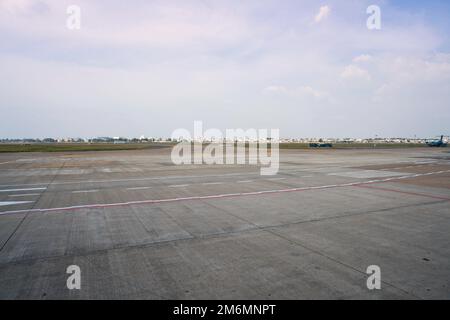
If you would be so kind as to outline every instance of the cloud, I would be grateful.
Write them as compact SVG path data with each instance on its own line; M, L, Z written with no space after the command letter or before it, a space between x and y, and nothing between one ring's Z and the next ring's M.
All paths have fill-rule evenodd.
M6 118L23 120L23 126L11 121L0 127L0 136L85 135L169 135L173 127L185 127L198 118L215 127L279 127L284 135L363 135L373 129L370 124L358 120L367 118L366 109L377 108L379 117L386 116L403 124L404 108L410 108L408 123L422 131L448 128L450 93L450 55L447 43L450 38L437 22L418 17L414 8L405 10L386 3L385 9L389 14L389 32L369 32L365 27L367 1L363 0L346 1L328 0L321 8L313 1L258 1L138 1L132 7L120 1L108 1L108 11L99 1L77 0L82 16L81 31L69 31L65 24L67 5L74 3L70 0L0 0L0 113ZM394 131L401 135L404 127L374 121L380 135ZM426 124L422 125L424 105L432 111ZM376 95L384 102L373 106L370 98ZM345 114L348 122L334 121L341 114ZM319 119L324 123L320 128L310 119ZM251 116L258 110L263 110L258 117ZM87 109L91 120L84 120ZM364 111L356 106L368 105ZM102 117L106 119L99 124L96 120ZM298 114L309 114L300 120Z
M288 89L283 86L273 85L267 87L262 90L266 93L268 93L283 94L288 93Z
M367 54L363 54L358 56L353 59L353 62L357 63L360 62L367 62L372 60L372 56Z
M314 19L316 23L318 23L325 19L329 16L331 10L329 6L327 5L323 6L321 6L318 13L317 14Z
M85 47L102 48L106 46L126 50L130 47L136 47L140 49L192 48L196 49L201 45L206 44L213 49L229 46L238 45L254 36L260 29L254 26L250 28L245 16L235 12L225 5L210 6L206 3L186 4L182 2L170 4L164 1L143 2L132 8L123 8L126 6L117 3L109 5L109 9L105 11L101 3L90 1L80 0L76 3L81 9L81 29L75 32L67 30L65 22L68 16L66 10L68 5L73 3L66 0L57 1L45 0L0 0L0 36L3 29L14 34L15 38L25 40L32 38L48 43L55 49L61 48L65 50L69 47L73 49Z
M293 88L289 88L285 86L276 85L272 85L267 87L263 90L265 93L281 95L292 97L307 97L305 98L311 97L316 99L320 99L329 97L329 93L314 88L308 85Z
M380 100L388 98L396 99L402 96L411 96L412 93L420 95L423 91L434 91L434 95L440 95L447 90L450 79L450 56L437 53L425 58L417 58L397 56L388 57L384 57L378 61L375 66L378 73L381 74L384 80L374 92L376 100ZM446 100L442 96L441 100Z
M15 13L26 10L26 9L30 7L32 3L28 0L2 0L0 3L0 9L8 10L11 13Z
M341 77L345 79L364 79L368 80L372 79L368 71L357 66L353 65L350 65L346 66L341 74Z
M23 17L29 18L35 14L41 14L49 10L50 5L46 2L50 0L0 0L0 12L3 11L6 15L16 17L14 18Z
M325 92L320 91L313 88L309 86L302 86L298 88L298 91L302 94L307 96L311 96L317 99L323 98L328 96L329 95Z

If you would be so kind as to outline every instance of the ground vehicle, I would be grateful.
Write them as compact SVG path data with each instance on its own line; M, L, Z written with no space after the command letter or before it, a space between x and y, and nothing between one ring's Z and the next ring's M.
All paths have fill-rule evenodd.
M311 148L332 148L332 144L330 143L310 143L309 146Z

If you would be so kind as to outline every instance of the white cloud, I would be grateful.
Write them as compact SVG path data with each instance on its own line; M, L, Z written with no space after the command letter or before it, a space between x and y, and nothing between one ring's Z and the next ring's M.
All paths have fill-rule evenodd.
M360 62L367 62L372 60L372 56L367 54L363 54L358 56L353 59L353 62L357 63Z
M266 87L264 90L264 92L268 93L283 94L288 93L288 90L284 86L273 85Z
M234 12L228 6L210 6L200 3L195 6L187 4L169 4L164 1L158 1L146 3L129 10L123 10L120 5L112 5L110 10L105 11L101 4L94 1L80 0L75 4L80 6L82 20L81 29L76 32L70 32L65 26L66 12L67 6L72 2L64 1L38 0L0 0L0 30L12 30L16 34L25 39L29 37L38 38L42 41L56 42L55 48L67 46L74 48L88 46L98 48L106 46L135 46L141 48L187 48L196 47L200 44L206 44L212 48L230 45L237 45L255 36L259 29L255 27L250 28L244 14Z
M305 98L311 97L316 99L320 99L329 97L329 94L323 91L319 90L307 85L294 88L290 88L283 86L276 85L272 85L265 88L264 91L266 93L283 95L293 97L307 97Z
M172 127L185 127L191 119L207 121L213 126L280 127L286 135L330 134L363 135L371 130L371 124L356 121L366 112L356 106L367 103L369 108L378 108L380 116L395 114L402 121L405 108L411 108L409 123L422 122L424 106L435 111L444 110L420 130L449 127L440 115L449 115L450 54L444 52L432 59L434 53L444 49L441 45L449 36L438 32L428 23L409 15L403 18L404 23L398 23L399 10L386 4L393 17L389 32L369 33L364 26L366 2L362 0L339 2L339 7L331 1L322 6L309 2L294 1L282 6L275 0L259 2L200 2L155 0L131 6L113 0L107 10L97 1L76 0L82 11L82 29L74 33L65 27L66 7L72 0L0 0L0 42L5 43L0 53L0 111L7 118L24 118L22 127L13 122L0 126L0 135L30 135L73 134L100 135L169 134ZM380 132L403 132L402 126L375 123ZM86 110L90 110L92 121L85 125L82 118ZM108 113L108 120L99 125L94 120ZM348 123L334 121L341 113L346 115ZM311 119L321 119L325 125L318 128ZM255 118L250 115L259 109L267 111ZM60 126L55 129L47 119L56 119ZM298 112L306 112L311 116L298 120ZM370 105L372 96L380 97L376 106ZM299 132L299 120L303 127Z
M2 0L0 3L0 9L4 9L14 13L26 10L27 8L31 7L32 3L31 1L27 0Z
M323 98L328 96L328 94L324 92L317 90L309 86L302 86L298 89L300 93L304 95L311 96L318 99Z
M424 92L431 91L441 94L448 91L448 84L450 80L450 56L444 55L438 53L424 58L419 58L395 56L384 57L378 61L375 67L377 72L382 75L384 82L378 86L374 92L376 100L390 98L397 98L401 96L411 97L412 94L419 95ZM432 96L423 94L424 97ZM440 99L445 100L441 97Z
M353 78L360 79L364 79L368 80L372 79L368 71L354 65L350 65L346 66L341 74L341 77L345 79L355 79Z
M325 19L329 16L330 12L331 11L329 6L327 5L323 6L321 6L318 13L317 14L314 19L316 23L318 23Z

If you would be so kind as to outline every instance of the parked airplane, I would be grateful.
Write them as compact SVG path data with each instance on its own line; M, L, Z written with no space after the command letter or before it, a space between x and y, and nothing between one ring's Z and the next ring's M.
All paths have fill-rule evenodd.
M447 142L444 142L443 140L443 136L442 134L439 140L427 141L426 144L431 147L447 147Z

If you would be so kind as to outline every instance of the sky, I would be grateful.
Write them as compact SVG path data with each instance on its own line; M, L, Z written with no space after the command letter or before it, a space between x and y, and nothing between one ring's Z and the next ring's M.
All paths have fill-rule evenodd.
M433 137L450 132L450 1L362 0L321 1L283 0L208 1L80 0L0 0L0 138L89 137L103 136L148 137L169 137L178 127L193 131L194 120L202 121L204 128L280 129L280 137ZM381 11L381 28L369 30L365 24L370 15L366 12L368 5L378 5ZM69 29L67 8L70 4L80 7L80 29Z

